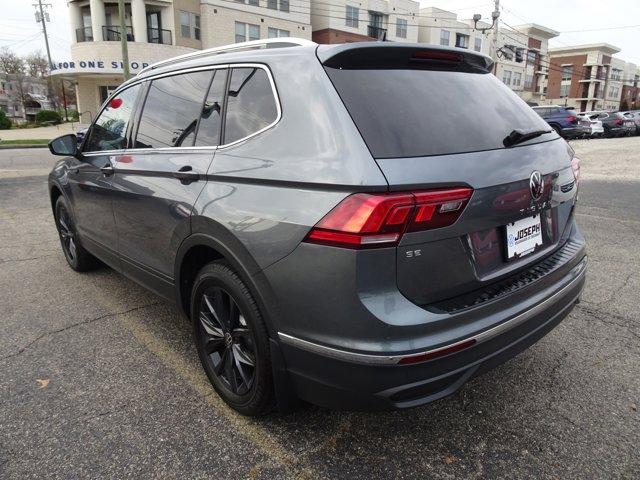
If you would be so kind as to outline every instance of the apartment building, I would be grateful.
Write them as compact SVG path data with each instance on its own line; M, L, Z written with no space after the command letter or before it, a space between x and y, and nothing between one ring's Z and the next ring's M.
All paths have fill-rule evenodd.
M379 40L385 40L397 42L418 42L418 19L419 3L412 0L335 0L331 2L322 2L310 1L311 8L312 40L324 44Z
M519 93L524 100L532 104L545 102L548 86L548 75L549 71L548 67L550 63L548 43L550 39L559 35L559 32L537 24L527 24L514 27L520 34L518 47L527 49L523 51L524 59L523 81L522 89Z
M625 62L612 56L621 50L611 44L599 43L550 49L551 64L549 74L548 98L549 103L556 103L574 107L580 111L599 110L618 110L622 93L624 71L626 66Z
M633 110L640 109L640 67L633 63L627 63L625 67L621 96L621 109L626 109Z
M547 87L548 41L560 33L546 27L535 24L527 24L509 28L499 28L497 43L498 54L494 74L525 100L531 103L539 103L544 100ZM423 43L471 49L488 55L492 55L492 30L485 33L475 27L489 29L490 25L482 21L475 25L472 19L459 20L455 13L433 7L420 9L418 40Z
M51 109L51 104L48 98L48 88L46 79L38 77L34 77L22 75L0 73L0 107L14 123L33 122L38 112L44 109Z
M124 80L120 40L123 34L127 40L130 72L133 74L152 63L196 50L209 48L236 42L274 37L293 36L311 39L309 0L125 0L125 29L121 30L117 2L101 0L68 0L72 42L70 60L56 62L52 73L71 80L75 83L79 110L82 120L88 123L96 114L108 95Z
M474 30L474 24L472 20L458 20L456 14L445 10L433 7L429 7L420 9L418 42L453 47L467 48L490 55L491 39L490 33L483 34L478 30ZM489 24L481 23L479 27L489 27Z

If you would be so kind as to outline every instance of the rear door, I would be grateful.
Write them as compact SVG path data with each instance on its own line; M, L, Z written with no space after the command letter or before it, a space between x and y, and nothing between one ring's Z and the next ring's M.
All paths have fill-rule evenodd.
M169 297L172 293L175 254L182 241L190 232L190 217L193 206L205 183L207 170L214 156L220 133L220 116L227 73L226 69L210 69L176 74L151 80L137 125L133 143L116 165L113 185L117 192L114 209L119 238L119 250L123 271L160 294Z
M561 242L570 218L576 190L571 164L572 153L569 148L530 107L486 69L474 68L454 55L448 63L437 50L430 63L430 51L415 51L416 47L397 50L393 63L386 60L371 64L365 57L347 62L331 61L325 63L325 69L389 183L391 190L416 192L470 186L474 191L469 201L450 205L460 215L452 225L443 227L426 223L424 228L404 233L397 251L397 282L404 295L418 304L427 304L479 288L484 284L532 263L551 253ZM505 139L514 130L547 132L511 147L505 147ZM369 50L367 58L375 58L375 54Z

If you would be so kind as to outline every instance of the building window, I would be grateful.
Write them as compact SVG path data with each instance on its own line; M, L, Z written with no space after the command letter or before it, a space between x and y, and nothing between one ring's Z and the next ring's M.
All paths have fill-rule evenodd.
M482 47L482 39L478 37L477 36L474 40L474 49L476 52L480 52Z
M513 85L516 86L521 86L521 82L522 74L519 72L514 72L513 75Z
M622 78L622 70L613 68L611 72L611 80L620 81Z
M529 74L525 75L525 80L524 87L528 89L531 89L533 85L533 75L527 75Z
M450 31L442 29L441 28L440 35L440 45L445 46L449 46L450 36Z
M573 66L563 66L562 69L562 75L561 79L564 81L573 79L572 78L573 72Z
M279 0L279 7L280 11L287 12L289 12L290 8L289 7L289 0Z
M467 35L457 33L456 36L456 42L455 46L459 48L468 48L469 46L469 36Z
M268 38L290 37L290 31L269 27L268 30Z
M259 6L259 0L248 0L248 4L251 5L255 6Z
M181 29L181 36L184 38L189 38L197 40L200 40L200 16L193 13L184 11L180 11Z
M356 28L358 28L359 24L359 8L348 5L346 5L346 26Z
M560 98L568 97L569 93L570 84L561 84L560 89Z
M527 63L534 64L536 63L537 54L536 53L534 50L529 49L527 52Z
M267 8L275 10L277 10L277 8L278 0L267 0Z
M241 22L235 22L235 42L238 43L246 41L256 40L260 39L260 25L249 24Z
M396 37L401 38L407 38L407 28L408 24L406 19L397 18L396 27Z
M503 73L503 83L506 85L511 85L512 71L508 70L504 70Z

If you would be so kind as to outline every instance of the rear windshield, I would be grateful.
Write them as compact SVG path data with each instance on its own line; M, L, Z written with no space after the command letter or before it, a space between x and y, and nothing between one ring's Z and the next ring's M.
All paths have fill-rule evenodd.
M503 148L503 140L513 129L549 129L549 125L522 100L492 74L426 70L395 69L383 70L367 70L325 68L374 157L379 158L409 157L460 153ZM544 135L529 142L534 143L548 140L550 136Z

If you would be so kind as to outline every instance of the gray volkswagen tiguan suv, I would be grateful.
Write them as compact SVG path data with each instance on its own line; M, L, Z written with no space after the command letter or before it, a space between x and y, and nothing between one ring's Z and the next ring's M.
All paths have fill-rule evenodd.
M492 60L476 52L418 44L370 43L323 45L295 39L276 39L202 51L155 64L120 86L103 106L79 147L73 135L51 141L51 152L63 156L49 176L50 197L64 254L72 269L83 272L103 262L178 306L192 322L200 360L216 392L235 409L250 416L290 407L299 399L335 409L391 409L418 406L452 393L471 378L507 360L545 335L570 312L583 290L586 267L585 244L574 219L580 165L571 148L538 115L492 74Z

